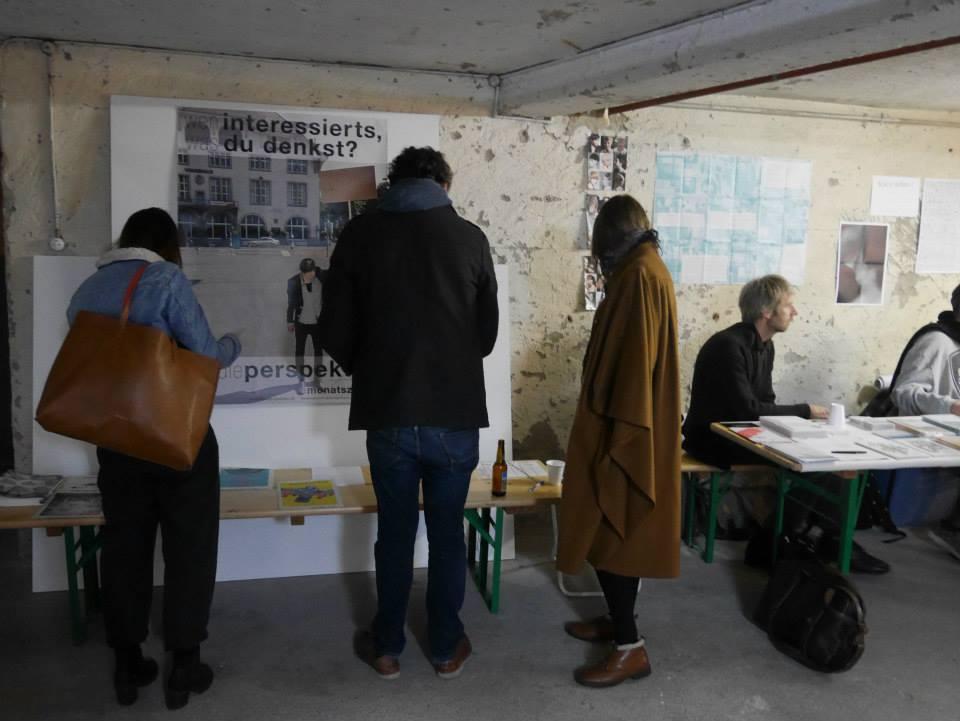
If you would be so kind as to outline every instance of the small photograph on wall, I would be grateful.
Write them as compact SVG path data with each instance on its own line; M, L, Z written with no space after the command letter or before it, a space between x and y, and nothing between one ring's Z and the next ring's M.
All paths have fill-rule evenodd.
M622 192L626 190L626 179L628 139L624 136L611 136L596 134L591 134L588 138L586 153L587 157L587 189L597 191L617 191Z
M837 304L858 305L879 305L883 303L883 292L885 277L889 225L848 222L840 224L836 286L836 300Z
M586 311L595 311L605 296L605 283L604 278L600 270L598 260L592 256L585 256L583 259L583 275L584 297L585 301L584 306Z
M607 197L594 194L587 194L585 214L586 222L586 231L585 235L579 236L583 239L577 248L584 250L589 250L591 246L593 229L595 222L600 210L609 198Z

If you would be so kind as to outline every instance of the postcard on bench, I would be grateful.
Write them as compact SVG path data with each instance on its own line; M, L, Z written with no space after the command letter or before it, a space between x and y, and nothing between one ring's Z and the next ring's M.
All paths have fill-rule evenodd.
M336 507L341 505L333 480L312 480L310 481L282 482L277 484L279 503L280 509L307 508Z
M269 469L257 468L220 468L220 489L259 489L271 487L271 473Z

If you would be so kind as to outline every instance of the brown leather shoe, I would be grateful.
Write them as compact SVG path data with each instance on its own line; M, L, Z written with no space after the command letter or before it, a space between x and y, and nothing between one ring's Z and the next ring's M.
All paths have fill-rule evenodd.
M435 664L435 669L439 678L446 679L450 679L455 678L460 675L464 665L472 653L472 645L467 637L463 636L457 644L455 648L453 657L449 660Z
M564 630L571 636L579 640L590 642L603 642L615 640L614 626L612 620L607 616L600 616L589 621L572 621L564 624Z
M624 650L614 649L604 660L597 664L590 666L581 667L574 672L574 677L577 683L590 687L602 688L616 685L629 678L638 679L648 676L651 672L651 666L644 646Z
M398 658L390 655L378 655L374 638L371 632L363 630L357 632L354 638L354 647L356 655L363 661L372 667L380 677L386 680L392 680L398 678L400 674L400 667Z

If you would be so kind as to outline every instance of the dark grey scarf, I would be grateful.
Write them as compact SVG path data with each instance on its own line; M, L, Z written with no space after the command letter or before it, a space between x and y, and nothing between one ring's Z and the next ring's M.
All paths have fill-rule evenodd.
M609 278L622 260L631 252L642 243L651 242L659 248L659 240L657 230L651 229L646 231L638 229L624 235L621 241L610 248L598 258L602 274L605 278Z

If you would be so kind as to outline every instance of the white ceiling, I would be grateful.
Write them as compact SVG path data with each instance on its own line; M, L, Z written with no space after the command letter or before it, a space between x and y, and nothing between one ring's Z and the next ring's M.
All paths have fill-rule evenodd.
M0 0L0 38L20 37L411 70L425 73L444 72L473 83L477 76L497 75L501 113L538 116L581 112L712 88L720 85L960 35L960 4L951 0L555 0L354 0L347 2L287 0ZM736 91L742 93L868 105L960 111L959 45L943 49Z

